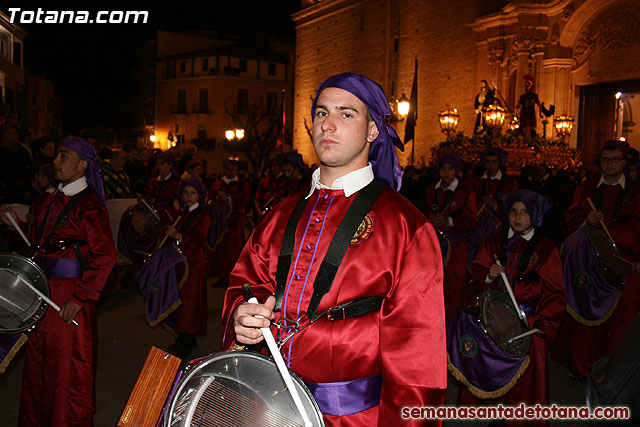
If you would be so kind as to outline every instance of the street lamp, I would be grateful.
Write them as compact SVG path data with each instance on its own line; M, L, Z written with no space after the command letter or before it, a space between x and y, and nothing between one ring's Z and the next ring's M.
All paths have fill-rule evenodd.
M570 116L566 114L562 114L562 115L554 117L554 126L556 130L556 135L563 141L571 135L572 129L575 121L574 117Z
M243 129L239 129L235 128L237 129L230 129L225 131L225 136L227 140L231 143L233 143L232 146L233 157L235 157L235 151L236 143L240 142L244 137L245 135L245 130Z
M403 121L409 113L410 105L410 101L407 99L405 94L403 93L402 97L398 99L393 98L389 101L389 105L392 112L391 116L386 118L386 122L394 124Z
M441 128L442 132L449 137L454 133L457 127L459 119L459 114L456 109L452 109L448 108L448 109L440 112L438 116L439 116L439 121Z

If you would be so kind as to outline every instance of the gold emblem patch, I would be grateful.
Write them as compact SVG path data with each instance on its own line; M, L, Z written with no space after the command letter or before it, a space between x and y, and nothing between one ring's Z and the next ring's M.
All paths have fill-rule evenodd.
M352 244L358 244L367 239L370 235L372 231L373 227L373 223L372 218L367 214L356 231L356 232L350 242Z

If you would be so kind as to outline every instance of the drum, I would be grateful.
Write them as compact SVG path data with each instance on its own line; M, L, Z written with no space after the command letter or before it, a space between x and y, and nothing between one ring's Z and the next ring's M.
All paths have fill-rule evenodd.
M514 356L524 356L528 354L531 346L531 336L527 336L523 338L509 342L510 338L517 336L529 330L528 326L524 321L520 319L516 310L509 296L504 292L497 290L491 289L485 291L478 297L477 304L478 313L483 329L500 348L506 352Z
M203 426L234 427L255 426L272 427L304 426L303 422L279 372L273 361L263 355L241 351L231 351L210 356L187 369L174 387L175 392L170 396L163 420L163 427L198 427ZM293 380L304 407L314 426L324 426L322 415L308 388L298 377L292 374Z
M599 260L599 270L602 275L608 282L619 290L623 290L626 279L626 264L620 258L620 253L615 245L601 229L593 226L585 226L587 238L592 248L595 252Z
M50 294L49 285L45 274L33 260L14 254L0 254L0 334L14 334L28 330L41 320L45 314L48 305L25 284L26 281L49 298Z
M142 202L140 202L130 207L127 213L130 217L131 226L133 231L132 235L134 242L143 244L151 240L157 241L160 237L162 233L162 224L157 211L153 208L149 209L149 207Z

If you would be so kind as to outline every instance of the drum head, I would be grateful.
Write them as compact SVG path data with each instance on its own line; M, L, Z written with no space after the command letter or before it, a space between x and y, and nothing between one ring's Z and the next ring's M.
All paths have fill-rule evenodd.
M163 421L165 427L192 427L209 426L232 427L257 426L274 427L303 426L304 423L273 361L259 354L240 351L232 351L212 356L195 366L180 380ZM293 380L304 407L314 426L324 426L322 415L314 399L305 384L292 373Z
M16 333L24 331L36 324L44 315L48 305L25 284L28 282L48 297L50 296L49 287L45 274L32 260L18 255L10 254L0 254L0 333Z
M480 297L480 315L481 321L485 330L492 340L506 352L515 356L524 356L528 354L531 344L531 337L529 336L519 339L510 343L507 341L511 338L528 331L528 327L519 317L508 295L504 292L496 290L487 290Z
M131 220L132 232L133 230L132 237L137 243L141 243L143 244L150 241L157 241L162 233L162 224L160 220L144 203L139 203L132 206L129 212Z

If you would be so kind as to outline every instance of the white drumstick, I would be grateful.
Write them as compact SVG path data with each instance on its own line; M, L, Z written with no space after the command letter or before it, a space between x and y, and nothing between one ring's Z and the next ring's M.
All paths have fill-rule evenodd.
M144 198L141 199L144 204L155 217L159 220L160 220L160 218L159 216L153 208L148 204Z
M522 321L526 321L526 316L524 312L519 305L518 305L507 277L504 271L501 271L501 276L505 284L505 286L517 312ZM496 256L495 261L497 265L502 266L499 260Z
M30 283L21 278L20 276L16 275L20 281L21 281L48 304L49 305L58 312L60 312L60 307L45 295L39 290ZM72 319L72 323L76 326L78 326L78 325L77 321L73 320Z
M260 328L260 329L278 369L293 399L295 404L303 419L305 427L312 427L312 423L304 407L288 370L280 353L277 345L269 327ZM250 303L258 304L258 301L254 296L247 300ZM262 319L262 316L255 316Z
M28 247L31 247L31 244L17 223L13 217L10 213L11 212L5 212L5 214L13 226L18 232Z
M542 332L537 328L534 328L534 329L528 331L521 334L508 339L507 342L509 344L515 341L520 339L538 332Z

